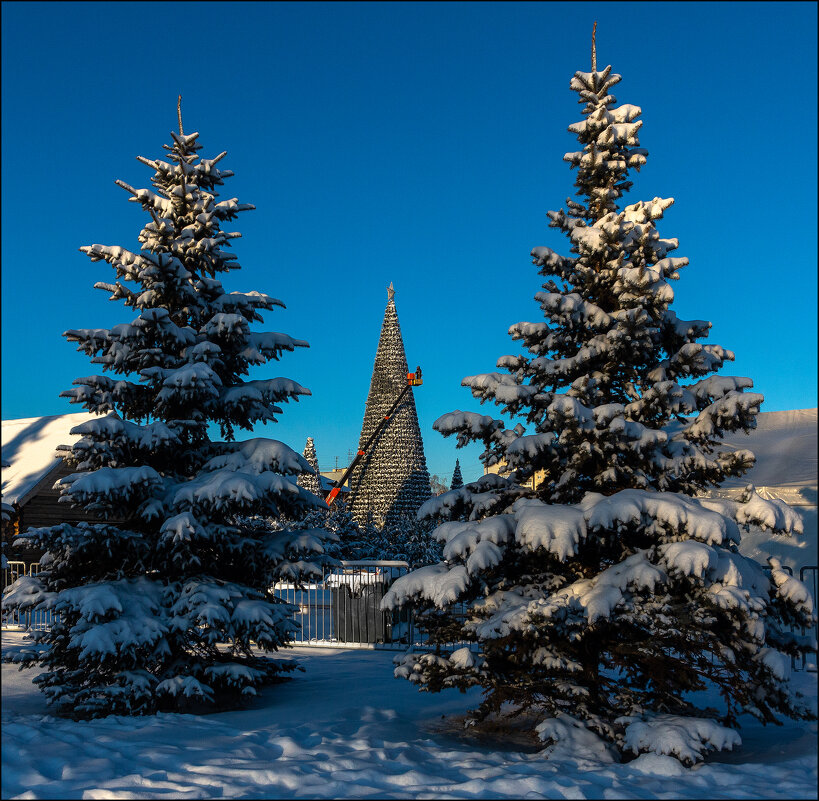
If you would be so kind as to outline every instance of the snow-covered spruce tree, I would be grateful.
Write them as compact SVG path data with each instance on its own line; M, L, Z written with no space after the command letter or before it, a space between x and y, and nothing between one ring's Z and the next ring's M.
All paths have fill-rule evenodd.
M342 558L356 560L404 560L413 568L439 562L441 558L441 545L430 536L434 525L428 521L419 521L414 516L404 515L394 518L383 526L377 526L370 518L359 530L360 535L358 541L350 541L344 549Z
M440 562L442 555L441 544L431 536L434 525L429 521L420 521L410 516L403 516L390 525L385 526L383 534L384 544L379 559L404 560L414 569L422 566Z
M453 490L463 486L464 484L460 467L459 461L460 460L456 459L456 463L450 484L450 490Z
M343 501L337 501L329 511L317 511L312 514L319 515L323 514L325 519L323 526L335 538L327 545L327 553L337 559L351 559L362 541L363 533L361 528L353 516L347 504Z
M320 482L319 466L314 441L312 437L308 437L303 452L303 456L313 472L301 474L297 480L298 485L320 498L322 497Z
M762 396L746 392L752 380L712 375L734 354L716 345L702 344L710 323L680 320L669 307L674 295L668 283L688 261L667 256L679 243L660 237L654 225L673 200L658 198L621 207L617 201L630 189L629 170L647 162L638 140L640 108L617 105L610 91L621 78L607 69L576 74L570 83L583 105L583 120L570 126L582 148L563 157L577 170L577 200L567 200L567 209L549 213L551 224L571 240L569 258L540 246L531 253L546 281L535 297L547 320L513 324L509 335L523 344L527 353L500 357L497 372L464 378L476 399L493 402L516 423L512 429L490 416L458 411L440 417L433 427L463 444L483 441L485 465L504 465L509 477L492 474L426 502L418 516L444 518L434 535L443 543L444 563L420 569L396 581L384 600L385 609L412 602L433 646L453 640L471 644L448 655L443 649L398 657L396 673L428 691L480 685L486 693L475 718L510 711L540 716L537 731L546 743L594 737L608 754L668 753L689 764L711 749L729 748L741 742L734 728L742 712L773 723L778 716L811 717L787 682L791 657L808 652L816 643L794 631L814 624L811 594L773 558L767 569L739 553L740 528L753 524L782 533L801 532L801 519L781 501L765 501L749 486L741 502L709 499L701 493L754 464L751 452L720 449L723 433L753 428ZM721 697L721 709L699 708L691 692L714 686ZM450 613L455 602L466 602L468 614L464 623ZM538 476L536 490L523 490L517 483Z
M226 153L200 160L198 133L183 134L180 114L180 134L173 133L167 159L138 159L153 170L152 189L135 189L117 180L150 217L139 237L140 251L96 244L81 248L93 261L108 261L120 282L95 284L136 312L135 318L109 329L78 329L65 332L104 374L78 378L64 396L103 416L72 429L82 437L63 456L77 471L61 481L62 500L82 507L104 521L29 530L24 538L46 549L43 573L18 581L4 599L4 607L53 609L57 616L51 630L35 634L36 643L6 654L6 660L47 669L34 679L59 713L83 718L231 705L292 668L288 663L251 650L271 652L287 644L292 627L291 608L269 591L276 578L321 572L322 544L319 531L271 531L259 522L260 515L294 514L322 502L289 478L310 469L303 457L279 441L256 438L236 443L233 432L277 419L280 404L310 392L289 378L244 379L250 370L308 343L279 332L251 332L251 325L282 302L259 292L226 292L217 276L240 267L226 247L240 234L221 230L239 212L254 208L233 198L219 201L216 189L232 172L216 167ZM217 424L225 441L211 441L209 424Z
M332 508L324 508L312 509L300 518L290 519L280 517L267 519L268 526L275 530L285 529L295 531L318 529L323 530L324 550L325 554L335 560L360 558L355 555L364 544L364 532L350 512L345 502L337 501Z

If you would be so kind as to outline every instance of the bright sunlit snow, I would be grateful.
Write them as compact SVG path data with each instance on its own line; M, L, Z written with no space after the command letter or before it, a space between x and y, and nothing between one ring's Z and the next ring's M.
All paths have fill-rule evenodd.
M19 672L11 665L2 665L3 798L604 798L816 798L817 724L789 721L780 727L764 727L752 719L743 720L740 747L711 757L695 769L686 769L674 758L653 752L621 765L591 744L543 752L542 744L519 733L467 734L459 718L478 701L479 691L428 694L392 677L392 653L382 651L296 648L284 654L306 668L286 684L265 688L249 709L200 716L176 714L131 718L115 716L82 723L52 717L31 678L37 671ZM794 672L794 686L817 701L816 673ZM666 735L671 740L691 736L668 724ZM3 644L19 642L23 634L3 632Z

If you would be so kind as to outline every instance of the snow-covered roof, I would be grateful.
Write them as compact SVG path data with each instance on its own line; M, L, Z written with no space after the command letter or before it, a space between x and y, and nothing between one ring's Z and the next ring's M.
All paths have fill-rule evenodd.
M758 489L766 488L772 496L778 497L793 505L816 505L817 487L817 446L819 442L817 435L817 408L759 413L757 417L757 428L747 435L741 432L728 435L723 442L735 449L749 449L756 455L756 465L741 477L727 480L723 485L724 490L738 489L752 482Z
M336 485L335 481L323 475L319 474L319 480L322 491L330 492ZM344 486L340 489L342 494L349 492L349 487Z
M68 433L73 428L98 416L88 412L70 414L7 420L2 420L2 501L8 504L24 502L28 493L52 470L59 464L60 460L56 453L57 445L71 444L77 435ZM336 485L333 481L320 476L322 490L328 492ZM343 487L341 493L347 493L349 488Z
M2 501L7 504L24 502L29 491L60 463L60 459L56 454L57 445L70 444L74 438L68 433L74 427L97 416L88 412L8 420L2 420Z

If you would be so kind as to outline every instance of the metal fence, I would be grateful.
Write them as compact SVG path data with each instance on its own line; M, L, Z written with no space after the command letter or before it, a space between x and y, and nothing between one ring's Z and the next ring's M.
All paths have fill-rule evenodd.
M34 630L50 628L54 618L54 613L49 610L29 611L21 612L17 610L8 610L2 609L2 629ZM41 568L40 563L27 563L20 561L7 561L7 565L2 572L2 588L3 592L21 576L35 576Z
M298 628L293 637L292 644L363 648L404 649L417 638L411 610L407 608L393 612L381 612L380 601L394 580L408 572L409 564L403 561L367 561L345 561L335 568L326 568L320 580L307 583L298 587L291 583L280 582L273 586L274 595L298 607L293 619ZM48 628L53 621L53 611L36 611L2 610L2 628L27 630ZM36 575L40 568L40 563L27 564L20 561L9 561L3 571L3 591L22 576Z
M819 567L815 566L802 566L799 570L799 579L808 586L814 602L814 616L819 612L816 605L817 593L817 574ZM791 657L791 668L798 671L803 670L810 672L817 672L817 664L816 651L812 658L804 654L799 658ZM815 641L819 641L819 617L814 625L813 636ZM782 569L791 576L795 575L793 569L787 565L781 565ZM770 579L771 568L767 567L763 569ZM803 628L799 631L804 635L808 631Z
M342 561L338 567L325 568L322 578L298 587L292 583L279 582L273 586L274 595L298 607L293 617L297 627L291 644L313 646L405 650L409 645L423 646L423 637L416 627L412 609L408 607L390 611L381 611L380 603L393 581L410 571L405 561L363 561ZM3 629L47 629L53 621L53 611L2 611L2 625ZM20 561L9 561L3 571L3 591L21 576L37 574L40 563L27 564ZM817 598L819 567L812 565L799 568L799 579L807 585L813 598ZM792 660L793 669L815 672L817 668L815 653L813 657ZM456 617L465 617L466 605L458 604L452 609ZM446 649L461 647L467 643L446 643ZM813 635L819 641L819 623ZM793 576L793 571L785 565L785 570Z
M274 594L297 607L294 619L298 627L292 641L294 645L304 645L393 649L405 649L416 640L417 635L411 610L407 608L393 611L381 611L380 603L389 587L395 580L409 571L409 565L403 561L342 561L339 567L325 568L321 579L299 586L282 582L273 585Z

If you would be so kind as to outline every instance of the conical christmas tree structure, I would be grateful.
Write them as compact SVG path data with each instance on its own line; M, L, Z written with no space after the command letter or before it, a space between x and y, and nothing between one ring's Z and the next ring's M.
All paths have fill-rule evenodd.
M451 481L450 488L452 490L456 489L463 486L464 484L458 458L456 459L456 463Z
M411 390L350 477L351 510L354 517L363 523L370 514L374 523L380 526L408 515L414 516L423 502L431 496L430 482L413 395ZM394 298L394 290L391 284L374 365L361 433L359 449L365 444L406 384L408 369Z
M314 474L304 473L300 475L297 480L297 484L320 498L322 497L319 474L319 466L314 441L312 437L307 437L306 444L303 453L304 458L310 466L315 472Z

